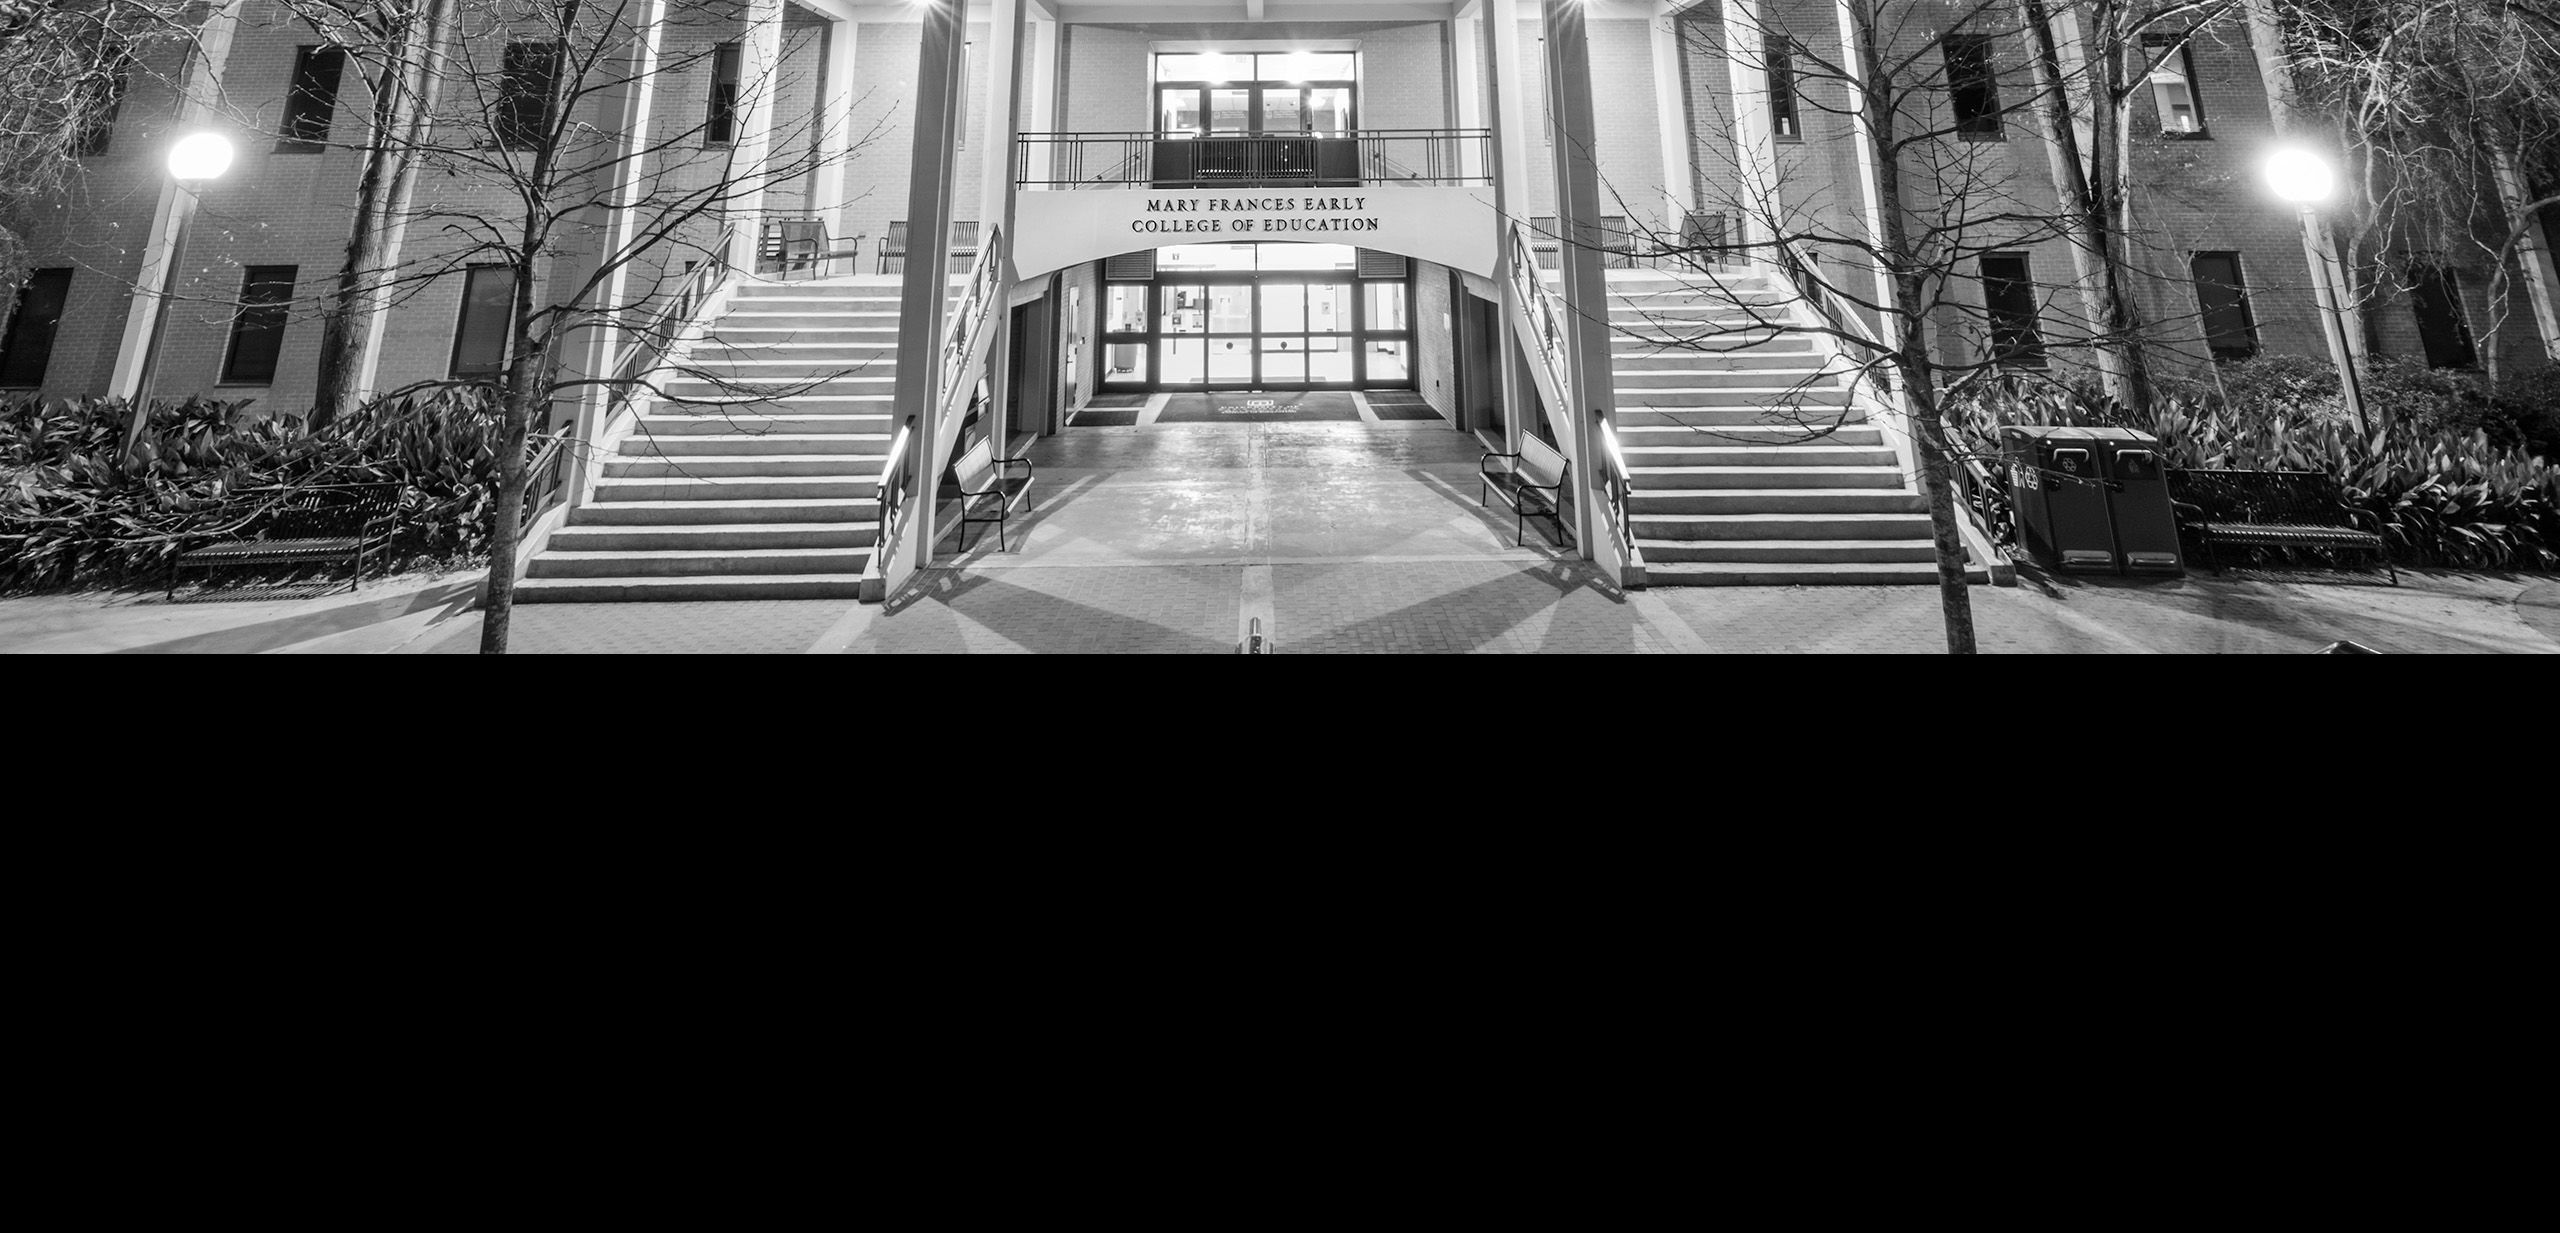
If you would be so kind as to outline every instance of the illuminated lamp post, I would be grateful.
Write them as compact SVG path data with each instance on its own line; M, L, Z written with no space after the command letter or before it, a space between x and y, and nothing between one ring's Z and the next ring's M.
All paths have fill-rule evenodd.
M2318 236L2317 208L2335 195L2335 172L2321 155L2303 148L2284 148L2273 153L2263 166L2267 183L2277 197L2297 207L2307 256L2315 280L2314 291L2334 361L2339 371L2343 396L2360 436L2369 441L2372 431L2365 412L2360 382L2343 313L2344 288L2333 280L2330 254Z
M134 408L123 453L130 460L146 427L167 320L177 292L187 236L197 204L198 188L224 175L234 158L234 146L228 138L216 132L195 132L179 138L168 150L167 169L178 190L172 205L171 231L173 238L134 397Z

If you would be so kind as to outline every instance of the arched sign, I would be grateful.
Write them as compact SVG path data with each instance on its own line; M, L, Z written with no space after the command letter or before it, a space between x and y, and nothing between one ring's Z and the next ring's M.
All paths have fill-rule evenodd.
M1399 254L1492 278L1500 248L1498 218L1487 188L1366 186L1345 188L1022 190L1016 198L1015 274L1021 279L1135 250L1179 245L1292 241L1349 245Z

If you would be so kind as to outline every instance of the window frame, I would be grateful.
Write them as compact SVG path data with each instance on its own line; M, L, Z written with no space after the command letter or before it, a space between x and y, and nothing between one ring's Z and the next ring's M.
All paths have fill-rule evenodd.
M712 51L703 144L707 148L727 147L734 144L736 138L737 98L743 63L743 43L733 40L716 44Z
M1988 33L1960 32L1944 36L1939 47L1947 76L1947 88L1957 136L1963 141L2006 142L2005 111L2000 99L1996 39ZM1980 88L1979 102L1985 105L1977 114L1967 115L1965 102L1974 85ZM1961 84L1957 48L1966 48Z
M457 380L501 378L506 370L513 341L511 311L514 300L516 269L509 263L475 263L465 267L465 278L458 305L454 338L447 369L447 378ZM500 317L498 357L493 367L468 369L462 368L463 350L470 335L468 330L473 303L472 289L475 281L488 272L502 272L507 280L507 304L510 311Z
M1764 30L1763 66L1771 128L1772 140L1781 143L1800 143L1803 139L1795 80L1793 40L1785 34Z
M2199 326L2208 350L2216 360L2235 360L2251 358L2260 353L2261 349L2240 251L2235 250L2197 250L2190 253L2190 277L2197 301ZM2229 263L2232 281L2225 283L2212 279L2209 284L2231 291L2244 346L2226 346L2217 344L2213 323L2214 309L2206 300L2204 291L2209 281L2197 264L2210 259L2226 259Z
M556 40L519 40L507 42L503 51L500 82L491 117L491 144L495 149L523 152L537 149L557 120L551 106L566 58L564 46ZM529 92L520 84L532 75L517 63L520 57L531 62L537 55L547 62L547 70L540 78L542 87L539 95ZM530 109L523 100L539 99Z
M227 336L218 385L272 385L279 366L298 267L290 265L244 266L242 283ZM242 345L254 329L261 345L272 342L263 373L241 371ZM252 300L253 291L268 296L281 287L281 298Z
M2044 369L2050 365L2046 345L2041 333L2040 310L2036 300L2031 254L2023 250L1986 253L1977 259L1977 277L1981 287L1986 328L1986 359L1997 367ZM2012 310L1995 301L1994 285L2022 288L2025 301L2024 326L2027 341L2020 345L2002 345L2003 331L2013 333L2019 328ZM1991 262L2016 262L2017 276L1993 275Z
M2145 76L2145 84L2151 91L2158 135L2165 140L2211 140L2211 129L2197 83L2190 35L2144 35L2144 46L2167 48L2170 54L2162 56ZM2177 78L2184 89L2196 126L2192 131L2172 129L2169 124L2168 110L2161 103L2159 78L2162 71L2175 68L2171 75Z
M345 49L329 44L298 46L296 58L288 83L273 153L302 154L323 152L335 122L335 113L345 66ZM324 56L330 64L325 97L312 85Z
M0 327L0 389L24 390L41 388L49 368L64 313L69 303L75 267L63 266L33 269L8 300L8 319ZM28 317L29 300L39 280L58 274L59 301L50 320L43 322L42 356L31 379L11 380L6 377L11 362L28 342L23 330Z

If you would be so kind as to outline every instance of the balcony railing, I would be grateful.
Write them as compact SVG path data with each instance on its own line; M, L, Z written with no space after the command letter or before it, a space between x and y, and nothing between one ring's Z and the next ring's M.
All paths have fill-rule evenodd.
M1212 136L1171 136L1148 133L1038 133L1021 135L1017 151L1017 186L1044 189L1138 188L1147 189L1409 186L1490 186L1491 130L1371 130L1338 135L1295 134Z

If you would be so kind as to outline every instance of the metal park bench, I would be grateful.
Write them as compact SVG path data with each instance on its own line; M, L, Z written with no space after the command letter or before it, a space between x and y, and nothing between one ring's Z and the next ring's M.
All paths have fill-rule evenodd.
M2396 569L2390 561L2380 518L2348 504L2335 477L2323 472L2212 470L2170 470L2169 490L2181 534L2202 549L2208 564L2221 573L2220 549L2302 548L2326 551L2370 552L2396 585Z
M1000 551L1007 549L1005 534L1008 515L1024 498L1033 481L1031 464L1025 457L995 458L989 440L982 438L954 462L954 473L961 492L960 551L967 552L967 527L973 523L993 523L998 527ZM1007 473L1016 466L1023 472L1018 477Z
M1497 496L1515 511L1515 544L1525 544L1524 519L1533 516L1550 518L1556 524L1558 540L1567 538L1560 512L1560 494L1569 479L1571 460L1564 460L1552 480L1542 480L1531 462L1519 453L1487 452L1480 457L1480 505ZM1508 465L1497 468L1494 460L1508 460Z
M238 496L272 501L250 519L206 543L182 551L171 559L167 598L174 598L181 570L241 565L313 565L352 561L356 567L349 583L350 593L357 589L366 556L386 543L392 534L400 486L393 483L239 490Z

